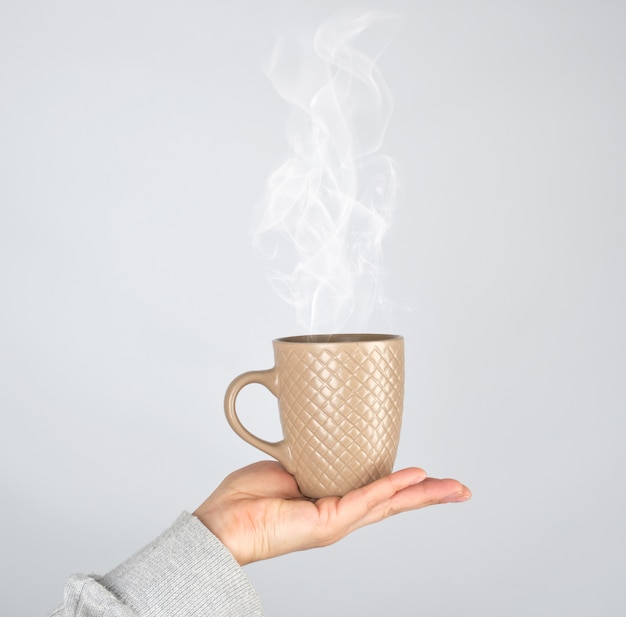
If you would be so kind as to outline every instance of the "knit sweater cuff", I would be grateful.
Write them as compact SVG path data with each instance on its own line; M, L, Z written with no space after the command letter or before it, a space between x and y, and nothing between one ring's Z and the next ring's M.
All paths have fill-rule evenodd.
M263 613L259 598L242 569L222 543L195 517L184 511L169 529L143 549L99 580L101 584L142 617L191 617L198 616L233 617L250 616L261 617Z

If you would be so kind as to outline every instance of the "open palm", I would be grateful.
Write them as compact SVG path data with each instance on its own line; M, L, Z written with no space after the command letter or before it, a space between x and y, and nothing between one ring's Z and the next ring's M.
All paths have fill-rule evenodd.
M471 495L469 489L456 480L428 478L421 468L406 468L340 497L326 497L313 501L301 495L295 480L279 463L272 461L261 461L230 474L215 491L194 513L223 543L241 565L295 551L324 546L334 543L360 527L376 522L395 514L440 503L466 501Z

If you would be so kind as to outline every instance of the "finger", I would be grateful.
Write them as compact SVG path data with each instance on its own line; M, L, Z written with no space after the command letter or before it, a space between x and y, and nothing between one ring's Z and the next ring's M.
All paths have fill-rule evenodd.
M448 479L425 478L423 481L405 486L391 495L388 499L372 504L358 519L353 520L351 526L352 530L371 524L398 513L414 510L441 503L465 501L471 497L471 493L468 488L456 480Z
M393 496L406 488L417 485L426 479L426 472L419 468L408 468L393 473L370 484L350 492L337 503L338 517L348 524L358 521L374 510L378 510L381 505L388 504Z
M445 503L460 502L465 501L471 498L471 491L465 485L454 479L445 479L427 478L418 485L411 486L397 493L392 497L389 509L389 515L391 515L432 505Z

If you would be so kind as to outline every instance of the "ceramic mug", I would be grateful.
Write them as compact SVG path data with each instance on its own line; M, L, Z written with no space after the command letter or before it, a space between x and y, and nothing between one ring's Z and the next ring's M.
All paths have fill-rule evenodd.
M275 365L271 369L246 372L235 378L227 388L224 405L226 416L233 430L244 440L278 460L295 478L302 493L312 498L334 495L341 495L391 473L396 457L401 426L404 390L404 338L397 335L362 334L301 335L273 340ZM283 436L282 441L270 442L259 438L246 429L238 418L236 406L237 397L242 388L251 383L262 384L277 397Z

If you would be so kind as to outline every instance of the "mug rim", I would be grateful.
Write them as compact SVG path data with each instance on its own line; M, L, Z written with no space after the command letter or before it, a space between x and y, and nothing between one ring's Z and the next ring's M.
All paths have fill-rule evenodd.
M316 334L291 336L274 339L274 343L297 344L330 344L353 343L362 343L379 342L403 339L403 335L391 334L363 333L337 333L333 334Z

